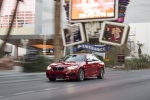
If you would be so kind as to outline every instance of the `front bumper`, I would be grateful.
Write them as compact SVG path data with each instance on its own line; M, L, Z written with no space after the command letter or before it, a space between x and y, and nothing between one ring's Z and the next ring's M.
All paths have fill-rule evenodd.
M58 71L46 70L46 74L47 78L51 78L64 79L73 79L77 78L77 77L78 73L77 75L78 71L76 70L72 70L62 71Z

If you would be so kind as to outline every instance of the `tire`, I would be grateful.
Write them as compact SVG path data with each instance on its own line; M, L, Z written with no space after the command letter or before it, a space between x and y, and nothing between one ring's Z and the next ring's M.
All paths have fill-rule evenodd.
M103 79L104 77L104 69L102 68L100 68L99 75L96 77L99 79Z
M79 81L83 81L84 79L84 71L81 67L78 72L78 76L77 80Z
M49 78L50 81L55 81L57 79L55 78Z

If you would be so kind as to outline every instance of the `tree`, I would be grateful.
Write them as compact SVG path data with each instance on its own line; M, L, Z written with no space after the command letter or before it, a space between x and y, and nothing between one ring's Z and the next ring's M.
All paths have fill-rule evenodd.
M61 57L61 42L60 27L61 13L60 9L61 11L61 0L54 0L55 2L55 17L54 15L55 20L54 27L55 32L54 35L55 33L54 40L54 53L55 57L54 61L58 61Z
M140 58L141 52L142 54L141 47L145 44L143 43L139 43L139 41L137 41L138 49L138 54Z
M15 7L15 8L11 22L6 34L5 38L4 36L4 41L1 46L0 49L0 55L1 57L4 53L4 51L3 51L6 44L8 40L11 33L12 28L13 24L16 14L18 7L20 1L23 2L23 0L17 0ZM1 0L0 3L0 10L1 10L3 2L3 0Z
M0 12L2 7L3 1L4 0L0 0Z

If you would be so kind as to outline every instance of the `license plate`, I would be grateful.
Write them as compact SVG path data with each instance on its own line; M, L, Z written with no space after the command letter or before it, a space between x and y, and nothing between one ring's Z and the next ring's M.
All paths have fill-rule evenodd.
M64 78L64 75L55 75L56 78Z

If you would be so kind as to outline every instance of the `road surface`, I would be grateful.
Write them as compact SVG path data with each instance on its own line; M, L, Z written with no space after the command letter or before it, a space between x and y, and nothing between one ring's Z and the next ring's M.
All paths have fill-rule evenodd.
M49 80L45 77L45 73L29 74L13 74L0 76L0 100L150 100L150 70L141 70L133 71L113 70L106 70L105 79L98 79L95 77L90 78L83 80L85 81L80 82L72 80L56 80L56 82L49 82Z

